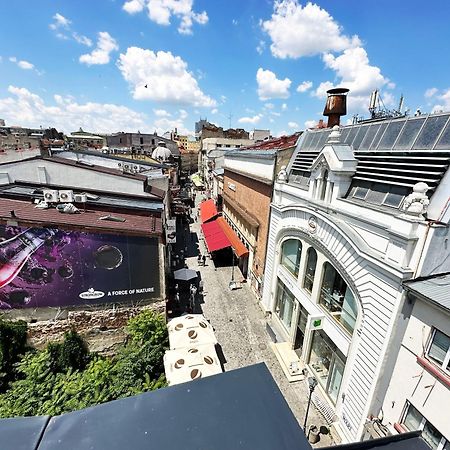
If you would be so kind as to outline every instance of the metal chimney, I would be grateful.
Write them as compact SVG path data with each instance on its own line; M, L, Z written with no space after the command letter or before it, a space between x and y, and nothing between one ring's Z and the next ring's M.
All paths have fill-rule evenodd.
M349 89L345 88L334 88L327 91L327 100L323 114L324 116L328 116L328 120L327 127L331 128L336 125L340 126L340 117L347 114L346 107L346 100Z

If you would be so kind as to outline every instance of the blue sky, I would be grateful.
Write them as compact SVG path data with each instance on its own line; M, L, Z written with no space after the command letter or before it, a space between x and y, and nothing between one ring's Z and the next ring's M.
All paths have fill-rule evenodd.
M0 6L7 15L0 30L0 116L9 124L54 126L67 132L83 127L91 131L110 132L123 130L161 132L177 127L183 132L191 131L200 116L226 128L230 125L248 128L269 128L274 135L290 133L311 125L322 116L325 89L334 86L350 87L348 120L355 113L366 114L370 91L380 88L386 106L395 107L402 92L405 97L405 106L413 112L418 108L425 112L450 108L449 57L450 28L448 24L450 5L447 1L378 1L334 0L307 3L294 0L272 1L264 0L98 0L87 2L68 0L0 0Z

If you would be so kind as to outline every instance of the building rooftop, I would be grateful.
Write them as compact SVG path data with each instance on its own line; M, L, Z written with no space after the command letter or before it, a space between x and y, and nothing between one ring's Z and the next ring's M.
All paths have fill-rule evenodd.
M296 145L299 138L301 134L300 132L288 136L284 136L274 139L269 140L250 146L246 147L246 150L281 150L294 147Z
M422 299L450 311L450 273L446 273L442 274L418 278L414 280L409 280L403 283L405 289Z
M51 227L52 225L59 226L91 228L98 230L121 232L126 234L153 235L157 235L162 233L162 222L161 217L145 215L139 215L128 212L124 212L112 213L108 211L103 211L88 209L84 211L81 206L80 213L76 214L68 214L59 212L56 208L43 209L35 208L35 205L27 201L4 198L0 200L0 222L12 222L25 223L31 226L40 226Z
M160 450L182 449L187 450L207 449L222 450L238 449L247 450L311 450L311 447L264 363L255 365L122 399L55 417L6 419L0 420L0 434L2 438L2 450L54 450L58 449L87 450L92 448L114 450L146 450L152 448Z

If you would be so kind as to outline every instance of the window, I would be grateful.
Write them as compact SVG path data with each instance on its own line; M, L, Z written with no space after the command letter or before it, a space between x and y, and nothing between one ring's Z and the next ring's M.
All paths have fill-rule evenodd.
M280 319L284 326L289 330L291 326L295 299L293 295L279 279L278 281L276 301L275 312Z
M346 360L345 356L339 351L335 345L323 330L313 332L310 355L309 360L309 364L315 376L319 383L329 396L333 403L337 402L338 396L344 373Z
M350 333L353 333L357 318L358 312L358 308L353 294L342 277L330 263L326 262L320 293L319 302L341 326Z
M434 328L428 350L428 358L437 364L445 371L450 373L450 337L438 330Z
M305 275L303 285L304 288L311 293L312 291L317 262L317 253L313 247L310 247L307 252L307 259Z
M402 423L408 431L422 430L422 437L433 450L443 450L449 448L449 443L437 429L410 403L408 401L407 404Z
M291 239L284 242L282 246L281 264L290 271L293 275L297 277L299 272L299 267L300 263L302 246L301 242L297 239Z
M328 171L326 170L323 175L321 183L321 187L319 199L323 201L325 198L326 191L328 178Z

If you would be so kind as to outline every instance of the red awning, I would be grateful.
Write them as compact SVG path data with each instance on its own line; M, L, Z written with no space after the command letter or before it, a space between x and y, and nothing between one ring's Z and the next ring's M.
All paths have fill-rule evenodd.
M201 222L204 223L212 219L218 215L218 212L214 203L214 199L210 199L205 201L204 201L199 205L200 215Z
M231 243L216 220L201 225L206 244L209 252L220 250L231 246Z
M220 227L221 227L226 236L230 241L236 255L239 259L241 256L248 255L249 251L223 217L220 217L213 222L218 222Z

